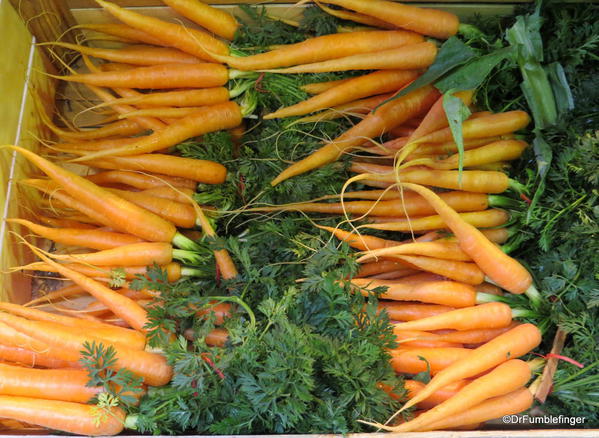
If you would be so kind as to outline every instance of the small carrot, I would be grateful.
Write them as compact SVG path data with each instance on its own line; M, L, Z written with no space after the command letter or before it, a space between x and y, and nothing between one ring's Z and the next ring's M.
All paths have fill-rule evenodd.
M203 105L198 107L183 107L179 108L167 107L159 107L139 109L119 116L120 119L126 119L134 117L145 116L160 118L162 120L170 120L177 119L189 116L199 111L203 111L205 108Z
M140 107L193 107L213 105L225 102L236 96L225 87L211 87L207 88L182 90L144 93L140 95L118 98L96 105L95 108L100 108L111 105L118 104L123 104L134 105ZM131 113L123 113L123 115L130 117Z
M407 276L417 273L418 271L408 268L402 268L391 271L371 275L367 278L373 279L382 280L393 280L402 279ZM355 278L360 278L357 274Z
M21 421L55 430L86 436L106 436L119 434L124 428L125 412L117 407L109 407L109 413L102 417L102 421L98 422L97 412L98 406L72 402L3 395L0 398L0 417Z
M459 380L461 381L454 382L438 390L425 400L417 404L418 409L429 409L447 400L456 394L465 386L470 382L467 380ZM425 384L419 381L409 379L404 381L405 388L408 392L408 398L412 398L425 387Z
M311 123L337 119L349 116L359 116L370 113L370 112L393 96L393 93L388 93L356 100L355 101L333 107L333 108L319 112L311 116L306 116L295 120L295 123Z
M78 161L96 159L101 157L145 154L157 151L173 146L193 137L216 131L235 127L239 125L243 117L242 109L234 101L205 107L172 123L167 127L140 139L135 143L111 149L104 150L88 154L72 161Z
M512 322L513 312L511 308L506 304L498 302L492 302L470 307L462 308L441 314L413 321L399 323L394 325L394 329L399 330L419 330L426 331L446 329L465 330L488 328L501 328L509 326Z
M493 339L503 333L510 330L520 323L514 322L506 327L494 328L464 330L452 331L448 333L444 333L435 335L434 339L449 342L457 342L467 344L475 344L487 342Z
M309 99L292 106L286 107L264 116L265 119L281 118L302 115L349 102L362 98L390 92L395 92L403 86L412 81L418 76L418 72L409 70L384 70L353 78L329 89Z
M396 427L383 427L387 430L405 432L419 430L428 425L468 409L490 398L507 394L520 388L527 383L531 376L531 369L527 363L518 359L514 359L503 363L487 374L476 379L462 389L453 397L429 410L413 420Z
M132 330L115 327L107 324L94 322L71 317L58 315L10 303L0 303L0 310L32 320L50 322L67 327L78 328L84 330L92 329L94 335L111 342L120 343L134 349L144 349L146 342L145 336L139 332Z
M391 365L396 373L401 373L416 374L427 370L427 361L430 366L431 374L434 375L461 359L466 358L471 355L472 350L463 348L441 347L432 348L420 347L412 348L400 348L390 351L391 357Z
M458 147L454 140L449 140L451 141L440 143L419 143L417 148L406 158L409 159L417 158L421 156L441 156L453 153L458 152ZM506 134L506 135L468 139L464 139L463 144L465 152L466 151L498 141L503 140L508 140L513 138L513 134ZM391 141L384 144L394 151L401 149L402 145L398 144L396 149Z
M116 62L134 65L151 66L161 64L200 64L202 61L196 57L175 49L170 48L146 46L138 47L136 46L117 49L109 49L85 46L61 42L54 42L50 43L43 43L73 50L94 57Z
M252 71L270 69L310 63L345 57L358 54L374 52L422 42L424 37L416 33L407 31L396 30L392 31L368 31L332 34L311 38L298 43L286 45L268 52L244 57L221 56L213 55L216 59L227 64L232 67L244 71Z
M45 369L32 369L0 363L0 396L19 396L36 398L48 400L58 400L79 403L87 403L95 396L104 391L100 386L87 386L89 379L88 372L83 370Z
M283 171L271 182L273 186L289 178L322 166L338 159L344 152L348 152L363 143L365 138L374 138L383 134L391 128L407 120L429 107L438 96L438 92L430 86L426 86L404 96L386 103L370 114L359 123L331 142L319 149L300 161L295 163Z
M396 276L396 279L399 276L409 275L416 272L415 270L408 268L403 264L398 262L386 260L380 260L376 262L361 264L355 278L361 278L370 277L375 275L393 272Z
M127 136L136 134L142 131L144 129L138 123L132 120L120 120L105 126L93 130L73 131L62 129L57 126L52 122L44 111L40 110L38 113L44 124L53 132L61 138L69 139L69 141L80 140L92 140L115 136Z
M59 289L49 292L44 293L40 291L40 296L24 304L24 306L28 307L32 307L44 303L51 302L55 300L61 300L68 297L79 295L86 292L78 285L74 284L70 284Z
M442 39L446 39L454 35L458 32L459 24L459 19L455 14L435 9L424 9L419 7L382 0L369 0L367 3L359 0L327 0L326 3L342 7L392 24L400 28L408 29L422 34Z
M64 217L58 218L41 215L36 215L36 217L39 221L56 228L74 228L82 230L87 229L95 229L96 227L90 224L68 219L62 218Z
M195 190L188 188L176 188L165 186L160 187L156 187L139 191L138 194L151 196L169 200L179 203L186 204L191 204L190 198L195 194Z
M467 120L462 125L463 139L469 139L497 136L511 133L526 127L530 121L530 117L525 111L508 111L510 112L499 113ZM440 143L453 140L450 128L444 128L419 138L415 143Z
M384 248L401 244L401 242L392 240L383 239L378 237L361 234L356 234L339 229L325 226L318 226L322 229L328 231L340 240L346 242L352 247L363 250Z
M166 64L138 67L124 71L114 71L80 74L74 74L67 76L51 76L57 79L72 82L78 82L94 86L114 88L121 87L147 89L196 88L218 87L226 84L232 77L226 67L219 64L209 63L199 63L197 64Z
M438 315L454 310L452 307L432 304L408 303L380 300L378 304L379 311L385 310L389 313L389 318L394 321L413 321Z
M129 42L136 42L159 46L164 44L161 40L150 35L149 34L135 28L119 23L84 23L72 27L71 29L85 29L114 36Z
M95 1L108 12L120 21L127 25L143 32L158 40L162 41L164 45L177 48L182 51L211 62L215 61L213 54L220 55L226 55L229 53L228 46L205 32L173 23L166 22L156 18L141 14L129 9L122 8L113 3L102 0Z
M438 430L443 429L450 430L465 424L480 423L498 418L502 418L508 415L513 415L518 414L527 410L533 405L534 398L531 392L528 388L521 388L504 395L490 398L466 410L463 410L445 418L434 422L424 427L423 430Z
M316 73L346 71L355 70L412 70L425 69L433 63L437 53L437 48L433 43L427 42L421 42L414 44L409 44L401 47L384 50L380 50L375 52L363 53L353 55L314 63L297 65L292 67L273 69L263 69L258 71L282 74Z
M228 330L220 328L217 328L213 330L206 336L205 341L207 345L212 346L224 347L228 339Z
M76 356L76 351L73 355L73 360L64 360L56 357L53 353L48 351L48 346L46 345L44 350L39 351L13 345L6 345L0 342L0 360L10 363L28 367L42 367L55 369L66 368L75 369L81 367Z
M16 223L25 226L38 235L58 243L71 246L79 246L101 250L113 248L124 245L142 242L143 240L137 237L126 234L91 229L89 230L83 230L79 228L53 228L45 227L23 219L5 219L10 223Z
M373 258L400 255L418 255L460 261L471 261L472 259L460 249L456 242L447 242L442 239L441 240L428 242L419 242L407 243L397 246L368 251L356 260L360 263Z
M229 40L233 40L239 26L239 24L233 15L222 9L218 9L206 4L199 0L163 0L165 4L193 22L217 35Z
M417 192L427 199L443 219L447 225L457 237L461 248L468 254L491 280L499 286L508 291L519 294L523 293L532 287L532 276L520 263L506 254L498 247L487 239L484 235L473 226L466 222L433 192L426 188L415 184L402 184L407 188Z
M319 82L305 84L300 86L300 88L307 93L312 95L316 95L335 87L352 79L353 78L344 78L342 79L333 80L329 81Z
M473 285L478 285L484 281L484 274L475 263L456 261L423 256L409 255L396 255L393 259L401 260L411 267L440 275L452 280Z
M379 297L383 299L389 299L397 301L417 301L425 303L444 305L459 308L476 305L476 291L473 287L469 285L451 281L427 281L414 284L407 284L401 280L393 281L354 278L351 282L352 285L358 287L363 295L367 295L369 290L379 287L385 287L388 289Z
M445 222L442 216L437 215L432 216L418 217L409 219L405 218L395 218L383 217L379 218L373 217L369 218L375 223L362 225L365 227L373 229L411 232L420 232L439 229L451 229L450 225ZM478 212L457 213L462 221L476 228L490 228L505 225L509 219L509 215L505 210L497 209L489 209Z
M194 159L162 154L155 153L151 154L146 154L122 157L106 157L99 159L89 160L84 163L95 168L154 173L209 184L219 184L224 182L227 172L225 167L218 163L211 161Z
M408 348L420 347L433 348L447 348L445 347L454 348L461 348L464 346L459 343L455 343L438 340L431 334L427 332L415 331L398 331L394 333L396 341L401 347Z
M189 189L195 190L197 186L197 182L187 179L139 172L120 170L115 170L111 171L106 171L87 176L86 178L98 185L104 186L109 185L125 185L133 187L137 189L146 190L161 187L167 187L171 186L176 188Z

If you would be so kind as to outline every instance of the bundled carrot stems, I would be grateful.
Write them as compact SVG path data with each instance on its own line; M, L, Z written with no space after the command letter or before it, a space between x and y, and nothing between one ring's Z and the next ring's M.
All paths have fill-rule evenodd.
M39 108L41 120L54 135L38 154L16 145L4 145L1 152L15 151L45 175L19 181L22 191L37 198L34 216L8 219L13 237L39 260L10 270L55 274L65 285L24 305L0 304L0 374L7 383L0 392L0 415L5 418L81 435L115 435L126 429L157 434L340 433L381 429L399 432L483 428L486 421L527 411L538 400L542 409L553 409L549 389L555 382L556 400L571 400L575 379L596 384L590 369L561 353L563 337L550 346L556 313L551 306L565 291L549 293L524 247L551 183L550 127L574 106L564 67L556 62L545 69L539 29L541 9L517 18L506 34L492 37L448 12L381 0L327 0L305 8L302 21L271 18L265 8L242 7L251 20L245 23L227 12L195 0L164 0L164 4L197 25L190 27L148 16L108 1L95 0L115 22L76 26L124 43L119 50L47 41L81 55L81 64L55 79L87 89L100 99L72 120ZM507 74L521 96L508 103L497 92ZM79 117L101 110L106 120L89 129L77 128ZM550 218L542 232L583 203L584 196ZM26 239L27 232L52 241L52 251L43 250ZM584 367L566 379L557 357ZM591 395L575 398L583 406L595 406ZM523 169L534 154L538 173ZM72 173L64 163L76 163L86 170ZM565 317L567 329L577 324Z

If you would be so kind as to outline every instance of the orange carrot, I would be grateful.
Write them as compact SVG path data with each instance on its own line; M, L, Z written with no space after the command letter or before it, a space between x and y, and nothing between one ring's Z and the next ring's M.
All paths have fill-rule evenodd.
M41 215L36 215L36 217L39 221L44 223L50 226L55 227L73 228L82 229L95 229L96 227L90 224L63 218L58 218Z
M16 223L25 226L40 236L65 245L79 246L101 250L113 248L124 245L142 242L140 238L126 234L104 231L89 229L91 230L84 230L77 228L53 228L45 227L23 219L7 219L6 221L10 223Z
M416 347L414 348L400 348L390 351L391 357L391 365L396 373L401 373L416 374L427 370L427 361L430 366L431 374L434 375L461 359L466 358L471 355L472 350L462 348L440 347L434 348ZM421 359L422 356L426 361Z
M71 402L2 395L0 399L0 417L21 421L55 430L86 436L105 436L118 434L124 429L125 412L117 407L111 407L109 413L102 417L103 421L97 422L97 406Z
M341 79L333 80L329 81L312 83L301 85L300 88L307 93L312 95L316 95L326 91L332 88L342 84L352 79L353 78L345 78Z
M311 116L306 116L295 120L295 123L308 123L319 122L328 120L332 120L349 116L356 116L369 113L381 104L393 96L393 93L388 93L356 100L355 101L333 107L333 108L317 113Z
M188 188L174 188L166 186L156 187L144 190L137 192L141 195L147 195L160 198L166 199L180 203L185 204L191 204L190 198L195 194L195 190Z
M451 281L427 281L414 284L407 284L401 280L394 281L386 280L379 280L354 278L351 282L351 284L358 287L363 295L367 295L369 290L379 287L387 287L387 289L380 297L383 299L389 299L397 301L416 301L427 303L444 305L458 308L472 306L476 304L476 291L472 286Z
M389 301L379 301L378 307L380 311L385 310L389 313L389 318L394 321L413 321L438 315L454 310L452 307L432 304L408 303Z
M409 348L419 347L434 348L447 348L445 347L454 348L461 348L464 346L459 343L455 343L438 340L431 334L427 332L415 331L398 331L394 332L395 338L400 347Z
M96 105L97 109L108 105L123 104L135 105L141 107L163 107L167 106L184 107L194 107L212 105L228 101L232 96L228 89L224 87L212 87L208 88L181 90L152 93L146 93L139 95L127 97L116 98L111 101ZM122 115L130 116L129 112Z
M0 310L19 316L33 320L50 322L67 327L78 328L84 330L93 330L94 335L101 338L115 343L119 343L133 349L144 349L146 342L145 336L139 332L133 330L120 328L106 324L65 316L58 315L10 303L0 303Z
M361 234L359 235L336 228L322 226L318 227L330 232L338 238L339 240L347 242L352 247L363 250L384 248L401 244L402 242L384 239L378 237Z
M84 163L90 166L105 169L125 170L145 172L170 176L210 184L219 184L224 182L227 172L225 167L218 163L210 161L154 153L152 154L146 154L122 157L107 157L100 159L89 160Z
M227 83L229 79L229 73L225 67L219 64L209 63L199 63L197 64L167 64L139 67L123 71L116 71L80 74L75 74L68 76L58 76L54 78L72 82L78 82L101 87L122 87L148 89L195 88L217 87Z
M166 265L172 261L175 251L169 243L159 242L141 242L89 253L63 254L52 254L52 258L63 261L102 266L109 266L113 265L122 266L130 266L151 265L155 263L159 265Z
M509 326L512 321L512 310L508 305L498 302L493 302L454 310L445 313L413 321L399 323L394 325L394 329L401 330L420 330L425 331L445 329L466 330L485 328L501 328Z
M112 171L106 171L87 176L86 178L98 185L105 185L124 184L139 189L151 189L159 187L172 186L176 188L185 188L195 190L197 186L196 182L188 179L138 172L116 170Z
M216 39L207 33L192 28L188 28L178 24L166 22L156 18L140 14L129 9L122 8L112 3L102 0L96 0L96 2L112 15L120 21L153 37L161 41L166 45L177 48L182 51L208 61L215 61L214 55L227 55L229 51L227 45Z
M369 0L367 3L359 0L327 0L326 3L338 6L355 11L361 14L367 15L392 24L400 28L404 28L410 30L426 35L442 39L446 39L456 34L459 26L459 20L457 16L451 13L434 9L429 9L382 0Z
M65 298L85 293L83 289L79 286L75 284L72 284L53 291L47 292L39 291L40 296L24 304L24 306L35 306L42 303L51 302L54 300L61 300Z
M481 329L477 329L457 331L452 331L448 333L444 333L435 335L435 340L442 340L448 342L457 342L467 344L475 344L487 342L493 339L503 333L510 330L520 323L514 322L506 327Z
M419 143L417 148L406 158L411 159L423 156L429 156L446 155L457 152L458 148L456 142L452 140L451 141L440 143ZM507 140L514 137L510 134L507 135L469 139L465 139L463 143L465 151L473 149L496 141ZM394 153L397 149L401 149L402 145L398 144L398 148L393 147L392 141L386 143Z
M212 346L224 347L228 339L228 332L226 329L216 328L207 335L205 339L207 345Z
M118 37L127 41L134 42L144 43L152 45L165 45L161 40L150 35L142 31L124 24L116 23L86 23L84 24L80 24L72 27L72 29L82 28Z
M410 268L406 268L404 264L398 262L386 260L378 260L380 261L369 263L361 264L359 270L356 274L355 278L359 278L370 277L375 275L393 272L397 276L409 275L418 271L416 271Z
M238 28L239 24L234 16L223 10L215 8L198 0L164 0L163 2L168 6L172 8L183 16L217 35L229 40L233 39Z
M445 418L434 422L424 427L423 430L453 429L465 424L479 423L498 418L518 414L529 409L533 405L534 398L531 392L528 388L521 388L504 395L490 398L466 410L463 410Z
M375 257L380 257L400 255L417 255L447 259L461 261L471 261L471 258L462 251L457 243L453 242L447 242L442 239L441 240L428 242L419 242L407 243L393 247L389 247L375 250L370 250L356 260L360 263Z
M137 155L149 153L173 146L186 140L206 133L235 127L240 124L243 116L240 107L232 101L203 108L171 124L167 127L148 136L141 138L135 143L112 149L108 149L85 155L73 161L89 160L109 156Z
M316 73L357 70L387 70L391 69L404 70L416 70L426 68L432 64L437 54L437 48L432 42L421 42L414 44L409 44L401 47L384 50L380 50L375 52L364 53L307 64L303 64L285 68L273 69L263 69L259 71L283 74Z
M88 372L83 370L45 369L34 369L15 366L0 363L0 396L20 396L51 400L58 400L79 403L87 403L95 396L104 390L101 386L86 386L89 379Z
M51 120L47 116L43 110L38 112L45 125L53 132L60 137L71 141L76 140L90 140L104 138L114 136L127 136L136 134L144 129L136 122L132 120L120 120L105 126L93 130L73 131L62 129L53 124Z
M514 132L527 126L530 121L530 117L525 111L510 111L466 120L462 125L463 138L467 139L487 137L502 135ZM450 141L453 139L450 128L444 128L419 138L414 142L421 143L440 143Z
M91 56L116 62L128 64L149 66L161 64L200 64L202 61L196 57L175 49L170 48L146 46L138 47L136 46L117 49L109 49L85 46L61 42L48 43L49 44L73 50Z
M56 182L69 194L85 205L102 215L111 226L117 230L137 236L148 241L172 242L177 236L176 228L170 223L157 216L130 203L87 180L54 164L30 151L17 146L5 146L11 149L18 151Z
M399 426L385 429L400 432L419 430L428 425L468 409L490 398L507 394L520 388L527 383L531 376L531 369L527 363L518 359L514 359L503 363L487 374L476 379L466 386L453 397L431 409L413 420Z
M452 229L444 220L442 216L435 215L433 216L418 217L409 219L405 218L396 218L384 217L380 218L374 217L369 218L375 223L363 225L367 228L408 232L412 231L417 232L439 229ZM509 216L506 211L498 209L489 209L484 211L476 212L458 213L461 220L473 227L480 228L490 228L504 225L509 220ZM469 254L463 249L465 253Z
M359 123L334 140L302 160L293 164L282 172L271 182L273 186L289 178L322 166L336 160L345 152L349 151L362 144L365 138L374 138L385 133L389 129L407 120L429 107L438 96L438 92L430 86L426 86L395 100L390 101L371 113Z
M410 44L415 44L424 41L422 36L413 32L396 30L394 31L369 31L331 34L308 39L298 43L283 46L272 51L245 57L239 57L213 56L222 62L226 62L231 67L244 71L270 69L310 63L345 57L358 54L367 53L396 48Z
M72 368L70 369L82 368L78 361L77 352L72 352L73 360L64 360L56 357L52 351L48 351L48 346L44 344L45 349L40 351L31 349L24 348L12 345L7 345L0 343L0 360L10 363L17 364L21 366L32 367L42 367L55 369L64 368Z
M425 400L417 404L418 409L430 409L452 397L465 386L470 382L467 380L459 380L461 381L454 382L436 391L429 397ZM409 379L404 381L404 385L408 393L408 398L412 398L425 387L425 384L419 381Z
M432 191L416 184L402 184L407 188L420 194L428 200L442 218L447 225L457 237L461 248L468 254L492 281L504 289L514 293L523 293L532 286L532 278L529 272L518 262L506 254L497 246L491 242L478 230L464 220Z
M294 105L286 107L264 116L265 119L281 118L306 114L345 103L351 102L358 99L374 95L396 91L408 83L414 80L418 76L418 72L407 70L384 70L353 78L329 89L309 99Z
M206 106L200 106L198 107L183 107L179 108L167 107L159 107L139 109L119 116L120 119L125 119L143 116L156 117L162 120L172 120L171 124L177 119L189 116L199 111L203 111Z

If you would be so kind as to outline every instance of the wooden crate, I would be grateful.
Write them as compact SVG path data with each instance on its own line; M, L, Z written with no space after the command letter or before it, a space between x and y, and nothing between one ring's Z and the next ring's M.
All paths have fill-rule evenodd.
M61 70L61 64L54 62L45 48L35 47L36 42L55 41L60 35L63 41L75 42L77 36L74 32L62 34L76 23L94 23L115 22L113 18L98 7L93 0L9 0L0 0L0 31L4 36L4 43L0 53L12 61L1 66L0 87L3 99L0 105L0 119L4 122L0 130L1 144L17 144L35 150L40 145L39 140L49 136L39 121L35 102L40 102L49 113L56 106L68 116L76 114L85 101L95 101L95 97L84 88L69 84L59 85L43 73ZM0 225L0 270L3 274L0 280L0 301L26 302L31 296L32 279L20 273L10 274L4 273L11 266L27 263L31 256L12 236L11 231L24 232L6 225L4 219L8 217L27 217L35 198L33 193L26 193L13 182L33 171L29 165L16 154L2 151L0 155L0 209L3 219ZM498 420L495 430L449 432L445 431L401 434L403 438L493 438L584 438L599 437L599 430L538 429L521 431L515 426L503 425ZM513 14L517 4L528 0L513 2L502 0L463 0L459 2L452 0L419 0L411 4L451 11L464 20L476 14L482 15L505 16ZM239 4L264 4L270 15L295 20L302 12L301 8L292 8L288 0L273 0L266 2L251 0L211 0L211 4L216 4L232 13L241 13ZM145 14L195 27L195 25L164 6L161 0L111 0L121 6L132 7ZM380 438L400 436L400 434L378 433L349 434L350 438ZM260 437L287 438L341 437L341 435L264 435ZM93 116L88 115L79 122L93 121ZM249 438L254 436L238 435L235 438Z

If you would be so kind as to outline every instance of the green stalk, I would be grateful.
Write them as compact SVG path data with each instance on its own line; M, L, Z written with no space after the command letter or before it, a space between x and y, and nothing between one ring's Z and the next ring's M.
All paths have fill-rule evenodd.
M178 249L173 249L173 258L182 262L193 265L200 265L203 261L201 256L197 252L188 250Z
M523 202L506 196L496 195L488 195L488 202L490 207L493 207L509 209L521 209L525 206Z
M535 284L531 284L531 285L524 293L529 299L533 307L538 308L540 305L542 301L542 297L541 295L534 285Z
M184 277L188 277L201 276L205 274L204 272L199 269L183 266L181 269L181 276Z
M536 314L532 311L527 309L519 308L512 308L512 317L515 318L531 318L536 316Z
M178 232L177 232L173 238L171 242L173 246L182 249L191 251L195 251L201 248L192 240Z

